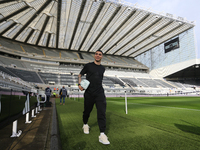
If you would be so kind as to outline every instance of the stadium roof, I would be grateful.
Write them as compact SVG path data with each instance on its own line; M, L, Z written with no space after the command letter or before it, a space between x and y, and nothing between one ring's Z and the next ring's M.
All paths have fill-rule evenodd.
M183 32L195 26L194 23L186 20L185 18L175 16L171 14L159 13L139 7L139 6L117 0L0 0L0 36L25 43L49 48L89 52L93 52L100 48L105 54L134 57L158 45Z

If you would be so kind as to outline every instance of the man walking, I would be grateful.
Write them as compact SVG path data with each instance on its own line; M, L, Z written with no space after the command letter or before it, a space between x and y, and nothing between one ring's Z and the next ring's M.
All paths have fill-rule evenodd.
M94 104L96 104L97 111L97 115L98 123L100 131L99 142L103 143L104 144L110 144L107 137L104 132L105 132L106 126L106 98L104 92L104 90L102 84L103 77L105 70L105 69L101 64L101 59L103 58L103 54L101 50L97 50L94 57L95 58L94 62L89 63L85 65L83 69L81 71L78 77L78 86L81 91L85 90L81 87L80 82L81 84L81 75L82 77L85 73L86 74L86 78L90 83L84 94L84 104L83 121L84 125L83 126L83 130L85 134L89 134L89 127L87 123L91 112L93 108Z
M60 96L60 105L62 105L62 97L63 99L63 105L65 105L65 98L67 94L67 89L66 91L65 86L63 86L60 90L59 94Z
M51 92L51 88L50 90L49 86L45 89L46 99L47 97L47 102L49 102L52 90Z

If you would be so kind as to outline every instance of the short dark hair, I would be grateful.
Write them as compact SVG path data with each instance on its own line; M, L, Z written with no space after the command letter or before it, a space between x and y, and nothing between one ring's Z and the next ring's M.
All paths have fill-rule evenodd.
M95 52L96 53L98 51L102 53L103 56L103 53L100 49Z

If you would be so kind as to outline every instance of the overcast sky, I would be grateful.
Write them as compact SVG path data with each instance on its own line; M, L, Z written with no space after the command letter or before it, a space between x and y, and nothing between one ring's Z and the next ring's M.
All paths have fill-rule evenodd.
M150 8L153 10L160 12L170 13L171 14L185 18L190 21L196 21L195 32L196 39L197 45L198 56L196 57L200 58L200 0L124 0L133 4L137 3L140 6L142 6L146 8Z

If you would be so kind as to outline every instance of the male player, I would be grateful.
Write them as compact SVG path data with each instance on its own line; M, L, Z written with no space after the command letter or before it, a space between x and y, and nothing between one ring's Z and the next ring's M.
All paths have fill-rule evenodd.
M104 132L105 132L106 126L106 99L102 85L103 76L105 71L105 69L101 64L101 60L103 57L103 53L101 50L97 50L94 57L95 58L94 62L89 63L85 65L83 69L81 71L78 77L78 86L81 91L85 90L81 87L80 82L81 84L81 75L82 77L85 73L86 74L86 78L90 83L84 94L84 102L83 121L84 125L83 126L83 130L85 134L89 134L89 127L87 123L91 112L93 108L94 104L96 104L97 112L97 118L100 131L99 142L103 143L104 144L110 144L107 137Z

